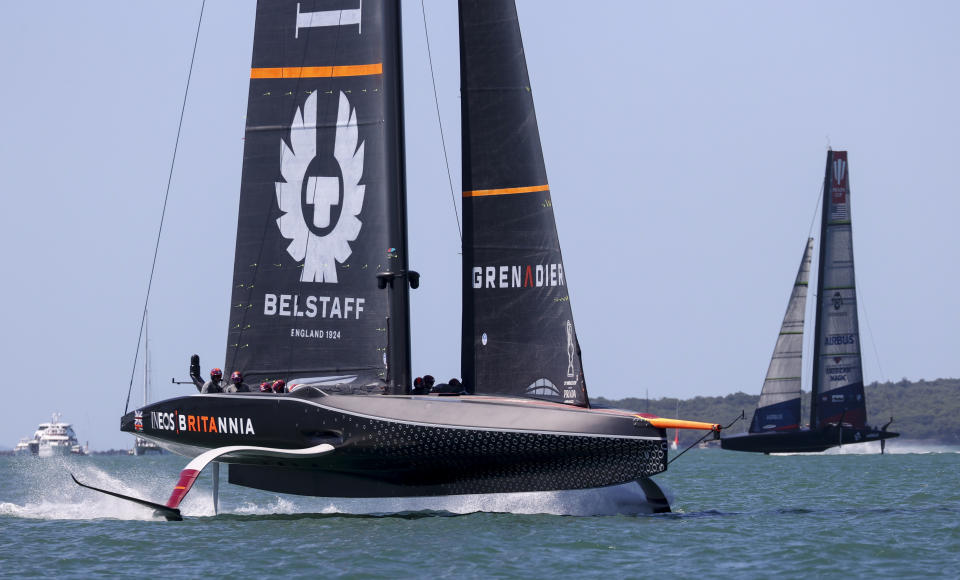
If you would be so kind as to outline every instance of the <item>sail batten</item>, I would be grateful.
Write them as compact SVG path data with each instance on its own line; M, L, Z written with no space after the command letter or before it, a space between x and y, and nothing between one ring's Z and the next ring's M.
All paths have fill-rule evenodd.
M461 79L463 239L462 336L461 362L464 384L469 392L534 397L583 406L589 406L579 349L545 167L516 8L513 0L461 0L459 4Z
M475 197L497 195L508 195L546 191L549 191L549 185L539 185L537 186L519 187L470 191L463 191L463 197Z
M250 78L255 79L302 78L324 78L377 75L383 74L383 63L374 63L373 64L324 66L298 67L280 67L252 68Z

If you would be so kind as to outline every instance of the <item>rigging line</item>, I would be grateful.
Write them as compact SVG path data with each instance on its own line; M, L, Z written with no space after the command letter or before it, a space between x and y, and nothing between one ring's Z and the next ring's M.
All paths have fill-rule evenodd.
M808 299L805 305L804 322L806 322L808 313L816 317L816 290L812 293L814 300L810 302L809 298L811 294L809 280L812 274L819 271L819 252L811 252L811 274L808 278ZM813 237L813 229L816 222L816 218L820 210L821 201L824 191L824 182L821 180L818 195L808 231L808 240ZM813 332L807 332L804 337L804 344L801 348L805 350L808 356L812 358L813 344ZM811 367L808 376L807 384L812 394L812 385L814 380ZM801 392L802 390L803 381L801 378ZM816 259L816 269L813 267ZM820 244L819 239L815 243Z
M677 459L688 451L711 435L715 435L715 438L719 438L715 431L708 431L696 441L667 462L668 465ZM741 410L741 414L728 424L721 429L726 430L742 419L745 419L745 412Z
M449 188L459 236L462 246L462 229L456 203L456 197L454 191L448 157L447 148L446 148L438 97L428 31L427 22L425 11L424 0L420 0L423 19L429 66L431 74L435 104L442 146L448 179Z
M855 291L855 299L863 308L864 319L866 323L871 343L880 373L885 382L887 379L882 367L877 346L870 323L866 307L862 288L857 288ZM863 355L861 351L861 382L863 385L862 366ZM851 241L853 236L853 231L852 218L851 221Z
M818 198L816 202L815 209L812 216L810 226L808 230L808 238L812 237L813 229L816 219L817 214L820 209L820 204L824 191L824 185L821 181Z
M881 361L870 323L864 299L862 288L857 288L857 300L862 307L864 316L874 353L881 376L886 383L887 378L882 368Z
M172 177L180 138L185 110L195 58L206 0L202 0L188 74L180 115L173 153L170 165L160 220L155 245L142 314L136 349L129 382L124 412L125 415L129 408L129 404L141 342L143 338L149 300L165 216L172 181Z

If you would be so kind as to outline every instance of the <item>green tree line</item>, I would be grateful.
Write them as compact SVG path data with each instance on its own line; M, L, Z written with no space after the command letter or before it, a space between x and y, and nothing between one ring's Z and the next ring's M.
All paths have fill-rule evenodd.
M865 387L868 423L880 427L893 417L894 421L888 429L901 433L901 438L932 441L948 444L960 444L960 379L944 379L911 381L904 379L898 382L871 383ZM746 417L729 428L730 433L746 432L760 396L739 392L725 396L707 397L699 396L688 400L666 397L658 399L630 398L611 400L598 397L591 400L596 404L647 412L664 417L677 417L679 404L679 417L683 419L728 424L744 411ZM680 431L680 444L688 444L700 437L701 433L693 431ZM809 418L809 393L805 392L802 398L802 417Z

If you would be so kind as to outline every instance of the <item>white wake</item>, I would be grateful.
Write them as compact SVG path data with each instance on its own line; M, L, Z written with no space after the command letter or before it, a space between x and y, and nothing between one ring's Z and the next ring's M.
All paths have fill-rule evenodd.
M496 513L571 515L577 516L650 514L653 510L639 484L633 483L599 489L430 497L357 499L319 498L275 494L233 486L227 483L226 467L221 467L220 514L249 515L339 514L384 516L398 514L432 513L457 515L481 512ZM23 498L17 502L0 502L0 514L24 518L66 520L105 519L140 520L162 519L149 508L77 486L70 477L71 473L86 484L158 503L165 503L179 475L167 462L144 461L125 465L118 474L105 471L88 458L44 458L23 458L12 465ZM181 506L182 515L189 517L214 517L212 481L208 467Z

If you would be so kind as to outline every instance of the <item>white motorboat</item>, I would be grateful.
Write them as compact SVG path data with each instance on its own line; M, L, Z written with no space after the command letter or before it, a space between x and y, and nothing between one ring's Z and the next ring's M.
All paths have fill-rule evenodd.
M14 450L14 454L18 456L25 455L31 455L35 454L31 447L35 441L27 438L22 438L15 447Z
M38 429L39 440L37 453L41 457L65 456L73 454L78 455L85 455L85 449L81 446L71 425L60 421L60 413L54 413L51 423L41 424Z

